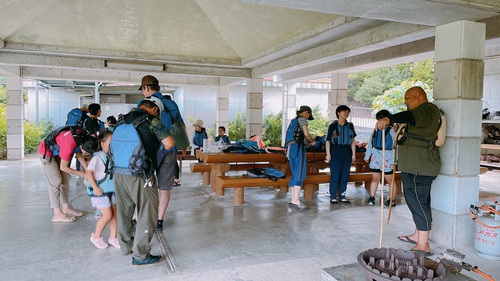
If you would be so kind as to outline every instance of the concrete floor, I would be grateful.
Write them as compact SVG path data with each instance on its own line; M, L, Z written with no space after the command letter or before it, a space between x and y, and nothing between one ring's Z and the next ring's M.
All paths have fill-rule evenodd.
M189 173L189 161L185 161L181 178L182 184L173 191L171 204L166 215L166 223L160 239L152 239L153 253L171 257L153 266L138 268L131 267L131 256L122 256L119 250L112 247L102 250L95 248L88 239L96 224L90 201L81 182L73 177L70 183L70 199L74 208L84 211L86 215L69 224L55 224L50 221L52 213L49 204L46 180L36 155L27 155L23 161L0 161L0 280L207 280L322 280L323 268L354 263L359 253L379 246L380 220L380 207L366 206L368 194L364 188L349 185L347 197L353 200L351 205L331 205L325 194L328 185L321 185L319 194L315 201L308 203L310 210L297 210L286 207L291 195L267 188L245 189L245 206L232 207L232 193L229 189L224 198L216 198L210 191L210 187L201 185L201 175ZM393 209L390 225L383 224L383 247L409 249L411 245L398 240L396 235L409 234L413 229L412 220L403 198L397 198L398 206ZM500 262L481 258L475 254L475 247L456 249L466 255L465 260L500 281ZM481 203L490 195L500 199L500 172L488 172L481 176ZM446 248L430 241L434 253L444 252ZM464 271L465 275L477 280L486 280L475 273ZM106 229L103 236L107 241L108 233Z

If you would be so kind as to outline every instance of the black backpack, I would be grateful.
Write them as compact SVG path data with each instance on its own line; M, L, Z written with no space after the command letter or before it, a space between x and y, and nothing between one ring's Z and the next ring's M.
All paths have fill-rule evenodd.
M72 126L66 125L57 128L49 133L44 140L45 146L45 151L42 159L46 159L46 153L48 149L52 154L49 160L49 162L51 161L53 156L59 156L60 146L56 142L56 137L62 132L67 131L71 131L74 140L78 146L81 144L81 140L88 134L87 131L82 128L77 126Z

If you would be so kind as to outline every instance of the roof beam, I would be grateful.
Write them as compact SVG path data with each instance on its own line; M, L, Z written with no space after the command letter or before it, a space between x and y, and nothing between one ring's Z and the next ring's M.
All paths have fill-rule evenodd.
M87 81L99 81L107 83L115 82L136 83L138 84L144 75L152 74L162 83L174 86L196 85L199 86L220 86L220 80L218 77L198 76L163 73L123 71L110 70L90 69L55 68L51 67L24 66L22 69L22 74L24 78L33 79L41 79Z
M392 0L379 0L375 1L359 0L340 1L322 0L309 1L297 0L240 0L240 1L249 3L287 8L333 14L367 18L388 21L435 26L453 22L459 20L475 20L495 16L500 13L500 1L484 0L469 0L465 1L455 0L400 0L396 1Z
M73 57L97 59L122 60L150 63L178 63L198 65L218 65L232 67L237 67L241 66L241 61L237 59L210 58L204 57L177 56L157 54L113 50L66 47L46 45L31 44L23 43L7 42L4 49L11 52L41 55L56 56Z
M6 52L0 51L0 63L6 64L26 66L36 66L54 68L74 68L95 69L119 71L124 69L117 68L113 69L105 67L104 60L100 59L54 56L49 56L29 54L8 53ZM165 71L155 71L149 70L147 71L156 74L160 73L179 74L200 76L221 77L244 78L250 78L251 71L248 69L229 67L204 66L199 65L167 64ZM137 72L143 72L146 70L132 70L127 68L126 71Z
M316 65L323 64L352 56L375 51L397 45L434 36L435 30L427 26L399 23L391 22L374 27L368 30L362 31L341 39L327 43L322 45L275 61L252 69L252 77L268 77L274 75L279 75L288 72L304 68L312 67Z
M307 30L291 38L280 43L265 49L257 53L242 59L242 66L249 67L251 68L303 51L322 44L340 39L347 36L352 33L372 28L383 23L382 21L368 19L340 16L332 20Z

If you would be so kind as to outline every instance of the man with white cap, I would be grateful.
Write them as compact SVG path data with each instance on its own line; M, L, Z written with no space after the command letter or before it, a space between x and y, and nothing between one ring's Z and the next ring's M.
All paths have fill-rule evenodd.
M152 185L148 185L146 179L140 176L135 176L131 174L120 174L115 171L114 175L115 185L115 192L117 204L117 218L120 247L123 255L127 255L133 253L132 265L137 266L147 265L156 263L161 260L161 256L155 256L150 254L151 249L150 242L154 234L157 214L158 210L158 195L156 182L153 176ZM147 115L147 122L140 123L136 128L139 135L146 154L152 161L152 165L151 169L155 169L157 164L157 152L161 143L167 149L171 149L176 143L158 117L163 107L163 103L158 99L154 97L149 97L139 102L138 108L134 108L127 114L123 116L124 123L131 124L137 119ZM135 234L132 219L134 214L134 210L137 210L137 224ZM120 123L116 128L115 133L120 129ZM149 174L150 170L145 174Z
M157 172L159 196L158 219L156 229L161 231L163 228L163 221L170 199L170 194L174 184L174 176L177 152L177 150L174 146L170 151L165 151L158 165ZM154 97L160 100L165 108L160 111L160 118L163 125L170 131L172 124L172 117L182 122L184 122L178 107L174 101L163 97L162 93L160 91L160 87L158 79L151 75L145 75L141 81L141 86L139 89L142 93L144 97Z

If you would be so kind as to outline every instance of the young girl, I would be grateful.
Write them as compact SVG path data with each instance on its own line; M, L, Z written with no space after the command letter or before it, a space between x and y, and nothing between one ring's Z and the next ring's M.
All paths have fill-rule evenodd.
M368 205L375 205L375 194L382 176L382 167L385 172L385 181L390 185L392 181L392 177L394 162L394 153L393 149L394 145L393 141L394 139L394 130L389 126L387 129L374 131L368 143L364 159L368 163L372 173L372 179L370 185L370 196L368 200ZM379 120L382 118L390 116L389 110L380 110L376 115L376 119ZM385 162L382 158L382 133L386 133L385 142ZM396 190L394 187L392 197L392 207L396 206L394 199L396 194ZM389 198L383 205L389 206L391 201Z
M330 195L330 202L333 204L337 204L339 200L343 203L349 204L350 202L346 197L345 199L348 178L350 173L351 163L356 160L355 149L355 139L356 135L353 124L347 121L347 119L350 113L350 108L344 104L337 107L336 112L337 120L333 122L329 125L326 137L326 141L325 145L326 149L326 162L330 162L330 173L331 175L329 187ZM337 193L339 190L339 199L337 199Z
M98 132L98 136L100 149L94 154L87 167L87 174L86 176L88 181L87 186L92 189L93 193L91 197L92 206L96 208L101 212L102 216L97 222L95 232L91 234L90 240L98 249L104 249L108 247L108 243L117 248L120 248L117 236L116 200L115 199L114 188L108 188L113 191L103 189L109 189L103 186L102 188L96 183L106 177L106 164L110 165L107 159L107 154L109 150L109 146L112 136L112 132L106 129ZM102 237L102 233L108 222L109 224L110 237L107 244ZM101 185L114 183L107 183L103 182Z

